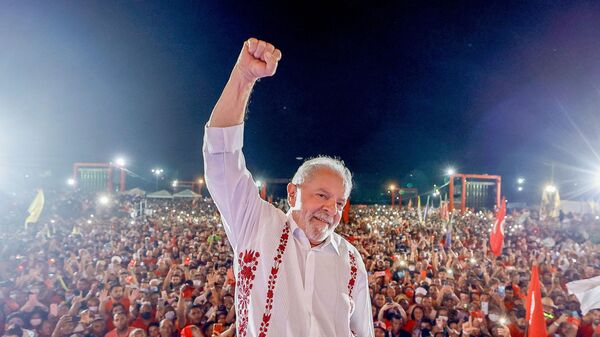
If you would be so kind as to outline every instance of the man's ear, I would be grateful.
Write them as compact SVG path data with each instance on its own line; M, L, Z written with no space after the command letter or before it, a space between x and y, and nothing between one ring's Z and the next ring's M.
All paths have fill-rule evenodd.
M292 183L288 183L287 186L288 199L288 203L292 208L295 207L296 203L297 194L298 192L297 187L296 185Z

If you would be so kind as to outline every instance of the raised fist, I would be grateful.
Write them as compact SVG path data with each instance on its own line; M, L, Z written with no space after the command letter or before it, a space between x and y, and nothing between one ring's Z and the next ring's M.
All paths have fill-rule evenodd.
M246 80L253 81L265 77L269 77L274 75L276 71L278 63L282 56L281 51L277 49L271 44L264 41L253 38L249 38L244 44L237 61L235 68Z

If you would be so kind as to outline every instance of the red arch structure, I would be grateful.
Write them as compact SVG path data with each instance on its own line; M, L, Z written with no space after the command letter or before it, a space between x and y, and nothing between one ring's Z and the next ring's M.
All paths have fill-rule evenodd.
M73 163L73 178L76 186L80 183L79 178L79 173L81 169L92 168L105 168L107 171L106 188L107 192L113 192L113 174L114 169L120 170L119 183L119 191L121 192L125 191L126 187L126 173L124 168L116 166L111 163Z
M464 214L466 210L467 194L467 186L468 182L467 179L488 180L495 181L496 187L496 206L500 205L501 199L501 176L496 175L478 174L452 174L449 179L449 210L454 210L455 200L454 201L455 183L455 179L461 178L461 203L461 213Z

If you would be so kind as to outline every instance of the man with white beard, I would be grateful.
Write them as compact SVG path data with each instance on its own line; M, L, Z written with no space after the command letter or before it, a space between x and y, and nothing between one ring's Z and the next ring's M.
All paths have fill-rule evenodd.
M224 227L235 254L236 294L236 323L238 336L374 336L372 312L368 288L367 273L360 255L354 247L334 231L340 222L342 211L352 189L351 174L342 161L328 157L317 157L302 164L287 187L290 211L286 214L260 198L257 187L246 167L242 150L245 111L252 88L259 78L274 76L282 53L269 43L252 38L245 42L236 64L205 129L204 147L205 175L207 186L222 216Z

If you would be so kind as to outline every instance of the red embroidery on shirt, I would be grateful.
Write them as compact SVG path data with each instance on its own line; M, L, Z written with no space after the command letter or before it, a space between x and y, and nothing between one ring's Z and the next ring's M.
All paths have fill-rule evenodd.
M274 258L274 263L269 276L267 291L267 297L265 306L265 310L261 324L259 330L259 337L265 337L268 331L273 305L274 293L278 274L282 260L283 255L285 251L289 237L290 227L287 222L280 238L280 243L277 249L276 254Z
M248 307L252 288L256 270L257 270L258 260L260 253L251 250L247 250L239 254L238 261L239 270L238 272L236 286L237 286L238 310L237 314L239 318L238 323L238 334L240 337L244 337L247 331L248 317Z
M357 276L357 268L356 257L353 253L349 251L350 269L350 278L348 284L348 294L352 299L352 295Z
M356 260L356 256L350 251L349 250L350 271L350 278L348 284L348 294L350 298L351 299L352 299L352 295L355 283L356 283L357 273L358 270ZM356 336L355 332L351 330L350 333L350 337L354 337Z

